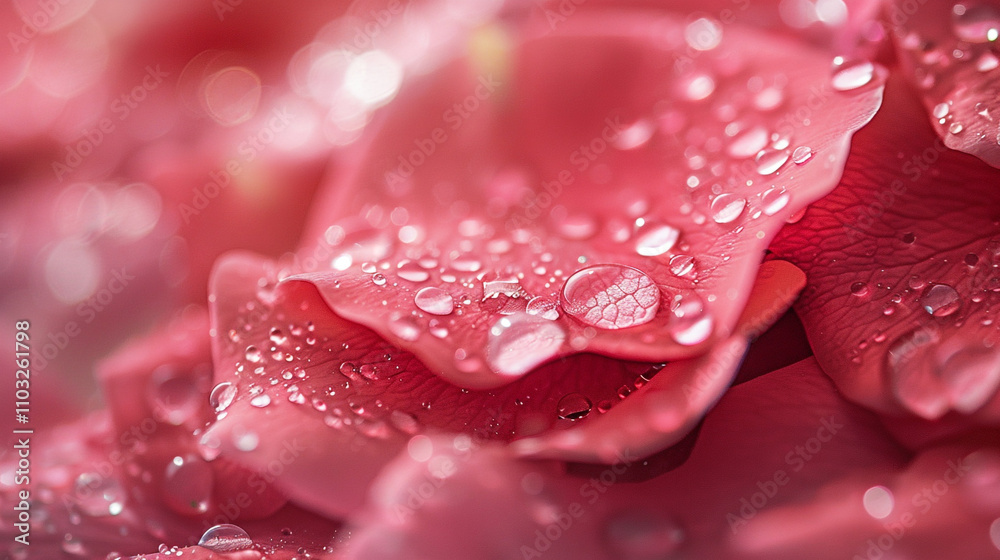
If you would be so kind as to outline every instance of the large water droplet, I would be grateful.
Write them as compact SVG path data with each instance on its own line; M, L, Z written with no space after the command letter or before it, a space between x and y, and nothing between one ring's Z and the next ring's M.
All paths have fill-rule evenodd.
M214 387L210 395L210 404L216 412L222 412L231 405L237 392L237 387L230 382L221 382Z
M76 503L84 514L93 517L115 516L123 512L127 494L125 490L116 478L103 476L97 473L83 473L78 476L74 485L74 495L77 499Z
M562 397L557 404L557 416L561 419L577 420L586 417L592 409L592 401L580 393L571 393Z
M943 317L948 316L956 312L961 306L961 300L959 294L954 288L947 284L931 284L925 291L921 297L920 304L925 311L930 314L939 317Z
M562 294L564 311L578 320L588 325L605 329L619 329L643 324L652 320L658 310L660 301L660 291L651 278L643 272L633 268L620 265L597 265L577 271L565 283Z
M409 261L402 261L397 268L397 275L401 278L408 281L416 283L424 282L429 279L429 272L422 267L417 262Z
M813 157L814 153L810 147L806 146L800 146L794 149L792 154L792 158L793 162L797 165L801 165L806 163Z
M761 205L764 212L768 216L773 215L785 208L789 201L789 196L783 187L773 187L768 189L761 194Z
M271 402L270 397L266 394L261 394L252 398L250 401L251 406L262 408L268 406Z
M222 553L239 551L248 549L253 546L253 542L245 531L238 526L231 524L220 524L212 527L205 532L199 541L198 545L214 552L222 552Z
M491 367L497 372L505 375L520 376L557 354L565 339L565 333L558 323L525 313L516 313L509 316L502 317L495 321L489 330L487 346L487 359Z
M245 357L249 362L254 363L258 363L262 361L263 355L261 351L255 346L251 345L246 348L245 353Z
M742 213L746 206L746 200L739 196L730 193L726 193L718 196L712 201L711 206L712 217L715 222L721 224L726 224L735 221Z
M636 239L636 249L637 253L643 256L657 256L665 253L674 247L680 235L680 231L676 228L663 224L649 224L640 231Z
M870 62L866 61L857 61L843 64L834 71L831 82L832 88L837 91L850 91L861 87L869 83L873 78L875 71L874 65Z
M415 305L420 309L428 313L436 315L449 315L454 309L454 301L451 295L439 288L435 287L425 287L417 292L414 298Z
M787 150L766 150L757 155L755 160L757 164L757 173L763 176L771 175L780 169L789 159L789 154Z
M956 3L952 10L952 24L955 34L962 40L974 43L995 42L1000 36L1000 9L992 3L978 0Z
M755 126L737 134L727 147L727 153L734 158L748 158L753 156L765 148L769 140L770 135L764 127L760 126Z
M176 512L185 515L192 515L206 512L210 504L214 483L214 472L211 466L199 456L176 456L167 464L163 485L163 497L166 504Z

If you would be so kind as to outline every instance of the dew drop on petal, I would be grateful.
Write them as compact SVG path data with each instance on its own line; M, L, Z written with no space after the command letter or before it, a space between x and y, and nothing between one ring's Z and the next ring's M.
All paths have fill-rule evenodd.
M580 393L569 393L561 398L557 404L557 415L559 419L577 420L585 417L592 411L592 401Z
M961 305L961 299L958 293L954 288L947 284L931 284L925 291L921 297L920 304L925 311L933 316L942 317L951 315L959 309Z
M454 301L451 295L439 288L435 287L425 287L418 291L414 297L414 303L421 310L434 315L449 315L454 309Z
M873 78L875 71L874 65L870 62L866 61L857 61L843 64L835 70L831 81L831 85L834 90L844 92L853 90L861 87L869 83Z
M372 281L375 285L380 286L384 286L387 281L386 277L381 273L377 273L372 275Z
M757 164L757 173L763 176L771 175L780 169L789 159L789 154L787 150L766 150L757 155L755 160Z
M167 465L163 482L163 497L168 506L176 512L185 515L193 515L206 512L210 505L214 483L214 470L202 457L190 456L175 456Z
M674 300L671 309L671 314L668 326L668 330L673 339L680 344L688 346L699 344L709 338L713 330L714 322L711 316L706 309L702 300L698 295L691 293Z
M739 196L730 193L726 193L718 196L712 201L711 206L712 217L715 222L721 224L726 224L735 221L742 213L746 206L746 200Z
M412 316L396 314L389 318L388 326L389 330L396 336L405 341L415 341L420 337L421 329L416 320Z
M660 290L650 277L641 271L630 267L610 264L588 267L575 273L566 281L562 292L563 308L566 313L587 325L604 329L619 329L644 324L653 319L659 307L660 299Z
M936 105L932 110L932 115L936 118L940 119L946 117L950 111L950 106L948 102L943 102Z
M501 317L495 321L488 332L487 357L489 364L496 372L511 376L521 376L558 353L565 339L565 332L558 323L522 312Z
M253 546L253 542L245 531L238 526L231 524L219 524L208 529L202 536L198 543L198 545L213 552L223 552L221 553L240 551L248 549Z
M794 149L792 154L792 158L793 162L797 165L801 165L806 163L813 157L814 153L810 147L806 146L800 146Z
M250 401L251 406L259 408L263 408L267 406L271 403L270 397L266 394L261 394L252 398Z
M767 130L761 126L755 126L737 134L727 147L727 153L732 157L741 159L748 158L753 156L765 148L770 136Z
M681 232L676 228L663 224L649 224L640 231L636 239L635 249L638 254L644 256L657 256L665 253L672 249L678 240Z
M761 195L761 203L764 213L769 216L777 213L786 207L789 201L789 196L783 187L772 187L765 191Z
M674 255L669 262L669 267L672 274L679 277L684 277L691 273L694 269L695 261L694 257L687 255Z
M258 363L262 361L263 355L261 351L255 346L250 345L246 349L244 355L247 360L253 363Z
M404 261L399 264L397 268L397 275L401 278L408 281L416 283L424 282L429 279L429 272L422 267L417 262L409 261Z
M544 296L536 296L528 301L525 311L529 314L541 317L550 320L555 320L559 318L558 302L551 298Z
M214 387L210 395L210 404L216 412L222 412L231 405L237 392L237 387L230 382L221 382Z
M850 287L851 294L860 297L867 296L870 292L869 286L864 282L854 282Z

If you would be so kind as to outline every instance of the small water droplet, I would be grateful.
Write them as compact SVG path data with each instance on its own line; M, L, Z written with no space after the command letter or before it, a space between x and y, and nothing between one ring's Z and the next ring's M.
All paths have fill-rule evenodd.
M569 393L561 398L557 404L557 415L559 419L577 420L585 417L592 411L592 401L580 393Z
M369 274L375 273L377 269L375 264L369 262L365 262L361 264L361 268L362 272Z
M204 533L198 543L198 545L211 551L224 553L245 550L253 547L253 542L245 531L238 526L231 524L220 524L212 527Z
M214 387L210 395L210 404L216 412L222 412L231 405L237 392L236 386L229 382L221 382Z
M508 316L502 317L495 321L489 330L487 346L487 359L490 365L496 372L511 376L521 376L558 353L565 339L565 333L558 323L525 313L519 312Z
M695 261L694 257L687 255L675 255L669 260L669 265L671 273L679 277L684 277L691 273L694 269Z
M711 316L706 309L702 300L697 294L691 293L675 299L672 305L668 330L674 340L680 344L688 346L699 344L709 338L712 333L714 322Z
M410 261L409 260L400 262L397 268L397 275L401 278L408 281L416 283L424 282L429 279L429 272L426 270L416 262Z
M866 296L871 292L867 284L863 282L855 282L850 286L850 290L853 295L860 297Z
M809 161L813 157L814 153L810 147L806 146L799 146L793 151L792 155L792 159L794 163L798 165L802 165Z
M732 157L741 159L752 157L766 147L770 137L769 131L761 126L755 126L737 134L727 147L727 153Z
M407 412L395 410L390 415L390 422L399 430L409 435L413 435L419 432L420 428L419 424L415 416Z
M711 206L712 217L715 222L721 224L727 224L736 220L743 212L746 206L746 200L739 196L730 193L726 193L718 196L712 201Z
M934 117L940 119L946 117L950 111L950 106L948 102L943 102L938 104L933 108L932 113Z
M249 362L254 363L258 363L262 361L263 355L261 351L255 346L251 345L246 348L245 353L245 357Z
M414 297L414 303L420 309L428 313L436 315L449 315L454 309L454 301L451 295L442 289L435 287L425 287L418 291Z
M559 318L558 302L551 298L544 296L537 296L528 301L525 311L529 314L541 317L550 320L555 320Z
M964 261L967 266L974 267L979 263L979 256L973 253L969 253L964 257Z
M650 277L637 269L620 265L597 265L577 271L565 283L562 293L564 311L584 324L605 329L619 329L647 323L653 319L659 307L660 299L660 290Z
M865 61L856 61L842 64L835 70L831 80L831 85L834 90L844 92L857 89L871 82L875 72L875 67L871 62Z
M956 135L962 132L964 128L962 124L958 122L953 122L948 126L949 133Z
M768 189L761 194L761 203L764 213L769 216L777 213L786 207L789 201L789 196L783 187L773 187Z
M251 406L262 408L268 406L271 402L270 397L266 394L261 394L253 397L250 401Z
M908 232L903 234L902 239L903 243L907 244L911 244L915 242L916 238L915 234L910 232Z
M961 305L961 300L959 294L954 288L947 284L931 284L925 291L920 300L920 304L926 312L934 316L943 317L951 315L957 311Z
M384 286L387 281L386 277L381 273L373 274L371 278L373 283L378 286Z
M672 249L678 240L681 232L676 228L663 224L647 224L639 233L636 239L636 243L635 247L638 254L644 256L657 256L665 253Z

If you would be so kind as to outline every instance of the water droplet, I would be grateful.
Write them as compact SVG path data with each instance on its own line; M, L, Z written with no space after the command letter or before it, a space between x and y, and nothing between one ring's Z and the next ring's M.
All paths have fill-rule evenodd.
M1000 36L1000 10L989 2L975 0L968 2L959 2L954 5L952 11L952 26L956 36L962 40L974 43L995 42Z
M865 61L857 61L843 64L834 71L831 82L832 88L837 91L850 91L861 87L869 83L873 78L875 71L875 67L871 62Z
M674 340L680 344L689 346L698 344L708 339L712 332L714 326L714 322L711 316L707 311L701 298L693 293L676 298L671 308L671 314L668 329Z
M646 256L657 256L668 252L676 243L680 235L680 231L676 228L663 224L647 224L640 232L636 239L636 250L639 255Z
M783 187L772 187L765 191L761 195L761 203L764 213L769 216L773 215L785 208L789 201L789 196Z
M660 291L651 278L643 272L633 268L620 265L597 265L577 271L565 283L562 294L564 311L578 320L588 325L605 329L619 329L643 324L652 320L658 310L660 301Z
M255 346L251 345L246 348L245 353L245 357L249 362L254 363L258 363L262 361L263 357L262 352Z
M766 150L757 155L755 160L757 164L757 173L763 176L770 175L779 170L789 159L789 154L787 150Z
M551 298L544 296L537 296L528 301L525 311L529 314L541 317L550 320L555 320L559 318L558 302Z
M520 376L557 354L565 339L565 333L558 323L525 313L518 313L502 317L495 321L489 330L487 346L487 359L491 367L497 372L505 375Z
M454 309L454 301L451 295L439 288L435 287L425 287L418 291L414 298L415 305L420 309L428 313L436 315L449 315Z
M200 457L189 455L174 457L167 465L164 478L162 495L167 505L176 512L185 515L191 515L199 513L205 513L209 507L214 485L214 469Z
M465 255L457 258L451 261L450 266L453 269L460 272L478 272L482 267L482 263L476 258L469 255Z
M1000 60L992 52L985 52L976 60L976 67L979 72L987 72L996 69L1000 64ZM982 114L982 110L976 110L977 113ZM988 109L984 116L988 118ZM977 109L983 109L978 107L977 107Z
M912 232L908 232L903 234L902 239L903 243L907 244L911 244L915 242L916 238L915 234L911 233Z
M399 430L409 435L413 435L419 432L420 428L419 424L415 416L404 411L394 410L390 415L390 421Z
M683 277L691 273L694 269L695 261L694 257L687 255L675 255L669 260L669 265L671 273L679 277Z
M953 122L948 126L949 133L956 135L962 132L964 128L962 124L958 122Z
M925 291L920 300L920 304L927 313L939 317L943 317L951 315L957 311L961 305L961 300L959 294L954 288L947 284L931 284Z
M231 524L220 524L212 527L204 533L198 543L198 545L211 551L224 553L245 550L253 546L253 542L245 531L238 526Z
M726 193L718 196L712 201L711 206L712 217L715 222L721 224L726 224L735 221L742 213L746 206L746 199L733 194Z
M610 519L604 529L603 540L612 557L621 560L644 560L669 558L682 545L686 537L682 528L675 522L656 512L625 511Z
M974 267L979 263L979 256L973 253L969 253L964 257L964 261L967 266Z
M250 401L251 406L262 408L268 406L271 402L270 397L266 394L261 394L252 398Z
M946 117L950 111L950 106L948 102L943 102L938 104L933 108L932 113L934 117L940 119Z
M857 296L862 297L867 296L870 292L869 286L863 282L854 282L850 287L851 294Z
M376 265L372 263L368 262L361 263L361 268L362 272L369 274L375 273L377 269Z
M814 153L810 147L806 146L799 146L793 151L792 155L792 159L795 164L801 165L809 161L813 157Z
M78 476L74 484L74 495L77 499L77 504L82 512L87 515L93 517L116 516L123 512L127 494L122 485L114 478L103 476L97 473L83 473Z
M236 386L229 382L221 382L214 387L210 395L210 404L216 412L222 412L231 405L237 392Z
M381 273L377 273L372 275L372 281L375 285L380 286L384 286L387 281L386 277Z
M397 268L397 275L401 278L408 281L416 283L424 282L429 279L429 272L422 267L417 262L409 261L402 261Z
M343 362L339 367L340 373L348 377L354 377L357 370L356 365L351 362Z
M561 419L577 420L585 417L592 411L592 401L580 393L571 393L562 397L557 404L557 416Z
M447 337L449 333L446 321L435 318L431 318L428 323L428 331L434 336L438 338L443 339Z
M176 426L181 425L196 415L203 404L204 395L202 381L207 382L207 376L196 377L188 374L177 373L170 365L163 365L154 370L149 380L147 395L147 401L155 414L157 419Z

